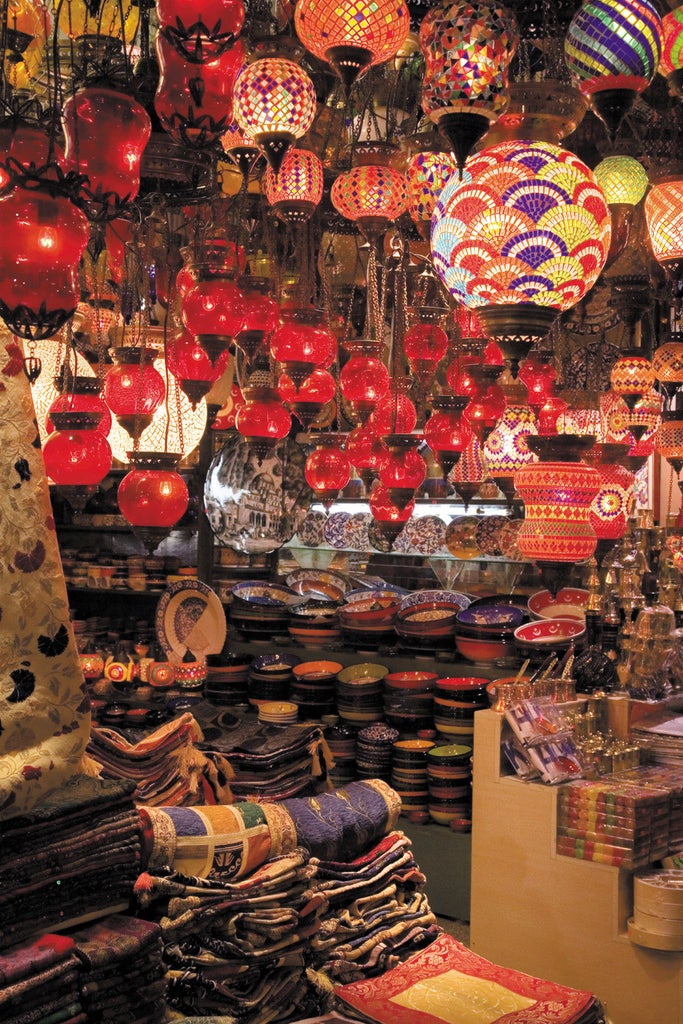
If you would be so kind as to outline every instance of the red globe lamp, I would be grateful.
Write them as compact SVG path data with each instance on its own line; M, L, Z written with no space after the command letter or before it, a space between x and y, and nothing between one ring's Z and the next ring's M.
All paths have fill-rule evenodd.
M107 437L111 429L112 423L112 418L110 410L101 396L101 381L96 376L67 376L61 383L62 387L61 393L51 402L46 416L45 427L48 435L55 429L53 415L61 413L92 414L96 421L93 428Z
M81 511L90 497L110 470L112 463L112 452L106 437L98 428L100 417L96 412L69 411L51 413L54 429L43 446L43 456L47 475L63 492L74 510Z
M156 7L162 33L183 59L189 62L203 64L214 60L232 45L241 32L245 17L243 0L202 0L201 7L193 0L158 0Z
M279 218L289 224L302 224L309 220L322 199L324 182L322 162L316 154L310 151L292 147L287 152L277 175L270 166L265 171L262 184L267 201Z
M333 401L336 393L337 385L334 377L328 370L316 369L298 386L286 372L280 376L278 383L278 391L282 400L297 418L306 430L321 416L326 406Z
M461 456L462 452L468 444L472 436L471 426L463 416L463 411L470 399L460 396L440 396L432 400L432 412L424 427L425 440L442 470L443 475L446 479Z
M183 323L189 333L197 337L211 361L215 362L244 327L245 317L242 293L233 272L213 272L209 270L205 276L200 270L199 278L181 299L181 315Z
M304 470L305 478L315 495L328 508L347 485L350 479L351 465L348 455L343 451L344 435L338 434L323 434L311 439L316 447L307 457Z
M241 318L241 325L234 335L236 345L244 352L249 365L263 346L266 340L280 323L280 309L272 294L272 283L269 279L247 275L239 278L239 283L241 295L239 308L236 312Z
M669 90L671 94L680 98L683 94L683 9L679 6L665 14L662 20L662 52L657 71L666 78Z
M448 335L438 321L441 317L436 313L432 316L425 312L415 311L419 321L408 328L404 336L403 346L405 355L411 370L421 385L426 388L433 379L436 373L437 367L448 351L449 341Z
M163 402L166 394L165 382L161 374L152 364L157 354L155 349L132 346L125 346L113 350L114 364L104 377L101 395L120 425L134 438L139 437L144 429L151 424L154 414Z
M383 436L394 433L409 434L414 430L417 422L417 410L408 393L412 386L412 380L407 377L396 377L392 379L389 391L382 397L378 401L366 422L369 430L377 436Z
M368 488L379 473L379 469L387 454L387 448L384 440L371 429L369 424L356 426L350 433L347 438L345 449L352 465L367 488Z
M391 379L389 372L381 359L382 342L365 339L345 341L344 348L350 354L340 373L339 380L341 393L360 422L365 422L379 401L387 395L390 389Z
M281 323L274 330L270 338L270 353L272 358L281 365L286 373L298 386L318 367L323 368L328 367L335 359L337 352L337 342L335 336L325 327L324 312L318 308L284 308L281 313Z
M238 409L235 418L235 425L238 432L247 440L261 463L268 452L283 438L287 436L291 427L291 415L284 407L275 388L257 385L242 387L245 404Z
M558 422L565 412L569 407L568 402L556 393L553 386L549 392L543 403L539 408L537 413L538 427L538 431L539 435L544 436L553 435L558 433Z
M118 489L117 498L120 511L133 528L133 532L142 540L148 551L154 551L186 512L189 498L187 485L176 469L181 457L175 453L134 451L127 454L133 468L123 477Z
M407 434L391 434L385 440L387 452L379 467L379 481L386 488L393 503L401 510L414 498L417 490L424 482L427 472L427 464L418 449L423 442L423 437Z
M172 374L177 378L182 390L189 398L193 409L209 391L226 370L229 359L229 350L225 349L213 363L198 338L184 330L169 342L167 349L167 365Z
M483 364L472 364L467 367L467 374L473 385L473 391L469 401L464 410L464 417L473 431L482 443L484 443L503 415L507 404L507 399L503 388L497 383L502 371L502 366Z
M392 499L388 489L378 480L373 484L369 499L369 505L371 514L383 536L392 541L397 537L405 524L410 518L415 508L415 502L412 498L403 508L399 508Z

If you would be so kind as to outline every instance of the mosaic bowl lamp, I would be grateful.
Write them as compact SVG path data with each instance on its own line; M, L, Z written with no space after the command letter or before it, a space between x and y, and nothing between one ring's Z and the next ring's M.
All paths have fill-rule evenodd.
M680 99L683 94L683 10L680 6L665 14L662 20L662 50L658 70L666 79L670 93Z
M500 346L513 375L532 344L544 337L559 314L573 307L586 295L600 275L608 253L611 235L611 218L604 194L590 169L572 153L552 143L511 141L489 147L468 161L469 182L449 181L437 203L432 222L431 249L435 269L454 298L476 313L488 335Z
M272 170L277 174L290 147L307 132L313 123L316 111L315 87L305 70L291 60L280 57L264 57L244 66L237 76L234 86L234 115L239 126L259 146Z
M494 0L459 0L455 2L442 0L423 17L419 32L420 46L425 62L421 101L423 111L436 125L451 149L460 172L464 169L467 156L507 104L508 67L517 47L519 36L514 14Z
M566 66L575 84L590 101L594 111L604 123L611 141L615 139L624 116L630 109L637 95L648 86L657 71L662 47L662 20L655 6L647 0L585 0L572 19L567 31L564 44Z
M229 163L241 174L243 182L247 182L250 174L261 155L261 151L250 136L240 126L236 121L232 121L221 135L219 140L221 148Z
M411 158L406 169L406 175L410 195L409 214L421 238L428 240L430 235L431 219L438 199L446 184L458 169L455 160L451 154L446 152L428 150L415 153Z
M476 493L480 485L486 478L486 473L481 455L481 443L474 433L462 452L460 457L448 475L447 479L457 494L463 501L466 510L472 498Z
M536 561L544 583L553 595L566 581L568 566L588 560L595 553L597 537L590 519L591 506L601 487L601 478L597 469L586 464L580 456L594 444L595 436L562 434L553 437L530 436L526 443L539 459L514 472L514 486L524 504L524 520L517 537L518 546L524 557Z
M622 398L631 411L636 404L647 392L651 390L656 380L655 372L651 361L646 357L636 352L624 353L615 361L610 372L610 383L612 390Z
M333 433L312 436L311 440L315 445L314 449L307 457L304 470L305 479L317 498L329 509L334 501L349 482L351 469L351 462L344 450L345 435Z
M683 342L670 341L660 346L653 352L652 364L658 387L665 394L668 404L670 405L683 384Z
M410 32L410 18L408 9L403 0L379 0L371 4L355 0L342 4L335 0L299 0L294 10L294 27L300 41L307 50L320 60L329 64L338 76L347 93L355 81L372 66L385 63L396 56Z
M390 434L385 439L387 453L379 467L379 481L386 488L393 503L401 510L414 499L417 490L424 481L427 473L427 464L418 449L424 441L421 436L409 434Z
M635 208L645 195L649 182L647 173L639 161L629 156L612 156L604 159L594 168L594 174L603 191L611 213L612 223L612 236L604 270L610 267L624 250L629 238Z
M181 455L167 452L132 451L127 454L132 468L121 481L117 493L117 499L121 513L131 525L134 533L144 544L148 551L153 552L187 511L189 496L186 483L176 469Z
M673 166L668 175L665 167L654 181L645 199L644 208L649 238L654 257L662 268L667 278L674 308L680 308L680 282L683 271L683 174L678 166Z
M262 185L268 203L280 219L291 224L305 223L310 218L322 199L323 191L323 165L316 153L291 147L285 156L279 171L276 175L270 166L264 173Z
M537 457L528 445L529 436L537 434L536 418L530 405L509 404L505 409L502 415L482 446L482 460L488 477L494 481L504 495L510 507L515 494L516 472L537 461Z

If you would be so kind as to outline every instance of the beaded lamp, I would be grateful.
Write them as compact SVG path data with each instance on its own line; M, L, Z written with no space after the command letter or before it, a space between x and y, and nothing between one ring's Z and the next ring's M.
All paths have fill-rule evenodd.
M666 79L671 94L680 98L683 93L683 8L679 6L665 14L662 20L662 50L658 70Z
M294 10L294 25L298 38L309 52L332 67L348 91L355 80L371 66L384 63L395 56L405 41L410 29L410 18L407 6L402 0L376 0L370 4L357 0L341 3L336 0L299 0Z
M662 22L656 7L647 0L586 0L572 18L564 42L566 64L573 79L583 94L590 98L594 111L603 121L613 142L623 118L633 104L635 97L647 87L657 71L662 46Z
M265 171L262 184L268 203L282 220L294 224L308 221L323 197L323 164L314 152L291 147L286 154L277 175L270 166Z
M508 67L518 43L518 31L514 15L495 0L443 0L427 12L420 26L420 47L425 59L425 69L422 85L422 109L437 125L453 151L458 168L462 171L469 153L507 103Z
M438 201L432 221L431 249L435 268L454 298L476 312L490 337L496 341L510 361L512 372L532 343L545 335L560 312L570 309L584 297L600 275L608 253L611 234L611 218L603 192L589 168L575 155L551 143L511 141L489 147L468 161L469 182L449 181Z
M278 173L287 151L296 140L304 136L313 123L316 111L316 95L313 83L305 70L291 60L280 57L264 57L244 66L237 76L234 86L234 116L242 130L257 143L274 172Z

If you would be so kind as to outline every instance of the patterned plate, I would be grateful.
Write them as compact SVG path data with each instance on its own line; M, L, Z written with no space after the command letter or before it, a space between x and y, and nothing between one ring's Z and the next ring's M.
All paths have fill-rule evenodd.
M223 606L217 594L201 581L190 580L169 584L156 607L155 622L157 639L169 659L179 664L189 652L198 660L209 654L219 653L222 649L226 638L227 625Z
M439 517L434 514L411 518L402 532L406 537L409 552L427 555L432 555L444 550L445 545L446 523Z
M440 590L422 590L415 591L403 598L401 602L401 611L419 605L430 602L438 602L453 605L455 610L455 608L464 609L470 606L471 600L467 595L454 591Z
M368 532L369 527L372 521L372 516L366 512L358 512L350 515L344 526L343 531L345 539L345 547L351 550L366 551L370 548L370 542Z
M461 559L470 559L478 557L480 552L476 540L476 531L478 523L477 517L471 516L459 516L452 520L445 531L445 545L450 554Z
M350 513L346 512L334 512L328 518L325 524L323 533L325 542L335 549L343 549L345 546L345 527L350 517Z
M523 561L524 557L519 548L517 540L523 521L506 519L498 534L498 542L502 556L512 561Z
M309 511L306 515L298 530L298 537L301 543L307 547L316 547L323 543L324 537L324 528L327 521L327 517L323 512L317 511Z
M379 523L373 520L368 527L368 537L371 548L382 553L387 553L393 550L392 540L384 535L380 527Z
M498 515L483 516L479 521L475 533L475 538L479 551L482 555L493 556L502 556L502 551L500 545L500 533L502 529L508 521L507 517Z

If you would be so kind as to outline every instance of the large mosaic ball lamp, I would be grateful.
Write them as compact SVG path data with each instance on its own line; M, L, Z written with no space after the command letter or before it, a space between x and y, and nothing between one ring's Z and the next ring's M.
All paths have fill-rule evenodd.
M648 86L657 71L662 47L662 20L655 6L647 0L586 0L573 17L565 36L565 59L569 72L580 91L590 100L593 110L605 125L610 138L613 142L623 118L632 106L636 96Z
M654 183L645 200L644 208L649 237L653 254L673 287L675 299L683 270L683 174L672 173L670 177L662 177Z
M468 308L475 310L488 335L495 340L515 366L531 345L545 335L558 315L580 302L598 279L605 263L611 240L611 218L604 194L590 169L574 153L547 142L507 141L487 148L468 161L469 182L448 181L436 206L432 220L431 247L435 269L454 298Z

